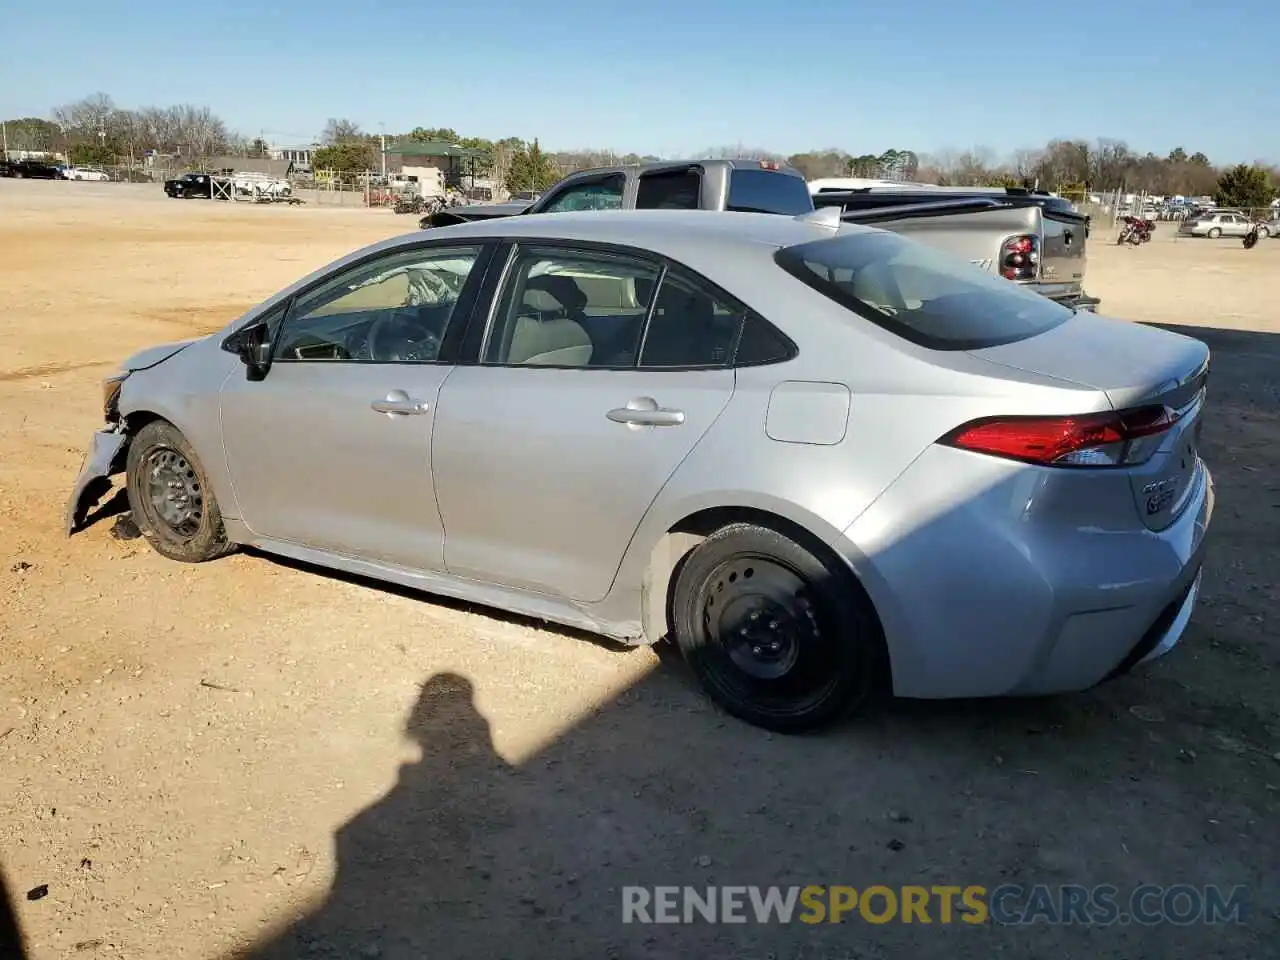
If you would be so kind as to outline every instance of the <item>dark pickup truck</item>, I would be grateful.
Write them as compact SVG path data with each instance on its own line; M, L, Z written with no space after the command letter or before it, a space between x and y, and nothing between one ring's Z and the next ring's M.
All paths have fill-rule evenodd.
M14 161L0 161L0 176L22 179L35 179L66 180L67 176L61 167L47 162L29 159Z
M556 183L532 203L521 201L499 204L475 204L449 208L422 218L419 226L427 228L498 217L572 211L619 209L697 209L773 213L793 216L814 211L814 207L806 182L798 171L766 160L710 160L663 162L591 169L573 173Z
M209 174L190 172L184 174L177 178L169 179L164 182L164 191L169 197L182 199L199 198L212 199L212 182Z

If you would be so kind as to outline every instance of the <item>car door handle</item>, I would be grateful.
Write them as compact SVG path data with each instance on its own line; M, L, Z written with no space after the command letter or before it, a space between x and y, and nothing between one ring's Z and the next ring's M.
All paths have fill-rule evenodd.
M637 426L675 426L685 423L685 413L681 410L658 407L656 401L646 397L631 401L627 406L609 410L605 416L613 422Z
M388 392L385 399L376 400L371 402L370 407L375 411L387 414L388 416L403 415L419 415L427 413L430 407L428 402L411 398L403 390L393 390Z

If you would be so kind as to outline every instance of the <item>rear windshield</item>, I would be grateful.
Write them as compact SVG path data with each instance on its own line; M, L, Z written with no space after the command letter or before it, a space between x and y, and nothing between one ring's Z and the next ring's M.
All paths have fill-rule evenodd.
M798 176L765 170L733 169L730 178L729 195L726 208L730 211L768 213L794 216L814 211L814 205L805 180Z
M975 350L1033 337L1063 323L1074 312L1010 281L990 275L976 266L893 233L867 231L781 248L775 256L776 262L789 273L848 309L909 341L935 350Z

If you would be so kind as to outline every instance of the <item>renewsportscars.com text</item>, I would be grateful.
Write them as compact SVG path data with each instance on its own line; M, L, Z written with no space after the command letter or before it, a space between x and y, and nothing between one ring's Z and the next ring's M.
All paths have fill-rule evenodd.
M1142 885L1123 893L1117 886L1047 885L1026 886L1007 884L991 888L980 885L919 885L854 887L845 885L680 887L676 886L628 886L622 888L622 919L624 923L664 924L701 923L816 924L858 921L867 923L970 924L1021 925L1039 923L1107 926L1112 924L1177 925L1242 923L1246 920L1249 890L1244 886Z

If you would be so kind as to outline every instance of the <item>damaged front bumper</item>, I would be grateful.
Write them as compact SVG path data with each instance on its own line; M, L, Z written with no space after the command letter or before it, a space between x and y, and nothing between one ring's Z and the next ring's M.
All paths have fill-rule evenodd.
M122 428L113 426L94 432L91 446L83 461L80 472L66 507L65 518L67 535L70 536L83 521L89 511L111 487L110 477L124 470L124 452L127 436Z

